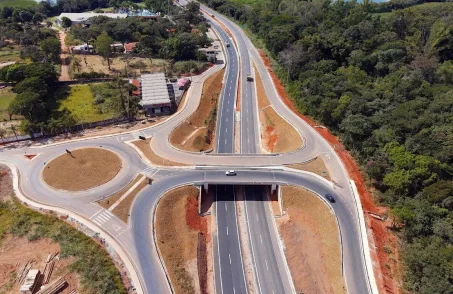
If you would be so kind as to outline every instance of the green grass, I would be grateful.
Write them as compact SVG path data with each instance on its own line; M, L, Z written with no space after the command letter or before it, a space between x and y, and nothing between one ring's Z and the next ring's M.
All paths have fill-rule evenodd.
M34 7L39 3L33 0L0 0L0 7L6 6L15 7L29 8Z
M240 4L245 5L249 5L253 6L254 4L259 2L264 3L262 2L266 2L268 1L258 0L231 0L231 2L239 3Z
M15 98L16 94L12 92L10 87L6 87L8 88L0 89L0 120L2 121L5 119L9 119L9 116L7 112L7 109L12 100Z
M69 265L69 269L76 272L80 276L81 285L86 291L86 293L125 294L127 292L122 282L120 274L112 261L106 251L101 248L98 244L74 228L60 220L54 216L41 214L23 206L17 201L11 201L7 202L0 202L0 243L7 233L19 237L24 237L31 241L47 238L55 242L59 243L61 248L60 257L65 258L72 256L76 259Z
M95 101L93 93L89 85L82 84L84 85L74 85L69 87L70 89L69 96L64 99L59 101L60 103L60 110L67 108L73 115L78 123L83 123L94 122L103 120L115 117L114 112L112 111L100 111L98 107L94 103Z
M16 61L20 60L19 53L20 55L20 50L19 50L15 48L5 47L0 49L0 63L12 61Z

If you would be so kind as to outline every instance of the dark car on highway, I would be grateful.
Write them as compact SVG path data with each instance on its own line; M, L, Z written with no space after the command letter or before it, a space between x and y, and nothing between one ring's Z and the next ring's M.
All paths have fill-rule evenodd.
M332 203L335 203L336 202L334 198L331 194L326 194L325 196L328 201Z

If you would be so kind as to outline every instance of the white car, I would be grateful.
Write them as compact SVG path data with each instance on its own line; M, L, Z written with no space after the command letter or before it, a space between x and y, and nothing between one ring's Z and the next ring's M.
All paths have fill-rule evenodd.
M233 170L228 170L230 171L226 171L225 174L227 176L235 176L236 174L237 173Z

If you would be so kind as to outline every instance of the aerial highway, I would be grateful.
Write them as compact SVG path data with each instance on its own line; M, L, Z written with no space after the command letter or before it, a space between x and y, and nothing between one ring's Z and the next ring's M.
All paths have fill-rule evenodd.
M357 209L347 173L331 146L314 130L289 109L280 99L267 69L249 38L235 23L204 6L203 10L214 16L223 26L214 26L223 41L230 38L223 29L224 25L233 36L240 56L241 64L235 62L236 68L230 60L235 60L235 47L227 50L227 62L216 65L201 75L194 78L189 94L193 101L165 122L140 131L80 140L69 141L43 147L3 147L0 152L0 161L8 164L19 171L19 178L15 179L21 191L29 200L30 205L37 203L52 207L65 209L96 225L99 229L113 238L126 254L132 265L129 271L135 271L138 277L134 285L144 293L170 293L171 289L160 260L157 255L152 232L153 226L153 211L159 199L166 191L185 184L201 186L206 183L212 188L218 184L218 205L223 203L225 213L230 207L234 212L234 204L225 197L232 194L225 185L246 185L247 197L251 202L247 203L248 219L254 213L264 217L250 231L266 234L267 250L253 253L267 259L273 270L265 273L266 262L258 261L255 268L263 287L268 287L271 280L276 293L288 292L289 278L284 274L275 244L275 235L269 224L269 213L261 200L263 196L261 185L293 185L302 186L314 192L322 199L326 193L335 194L337 202L329 205L337 218L341 234L344 276L349 293L370 293L372 288L371 275L367 270L364 255L368 248L364 248L359 223L361 208ZM250 125L244 131L241 123L241 154L233 154L234 146L233 135L228 139L224 133L218 135L217 139L225 135L226 143L216 142L216 154L201 154L184 152L173 147L168 140L170 132L196 110L201 93L203 83L210 75L226 66L226 74L223 86L221 103L229 100L232 108L221 106L225 111L229 108L233 113L237 85L234 81L235 72L244 78L243 72L251 69L250 60L254 61L263 81L266 93L274 109L297 129L304 139L304 146L296 152L285 154L259 154L259 142L254 95L253 83L240 82L242 96L240 121L245 125L248 117ZM90 190L73 193L52 189L42 181L41 174L45 164L66 150L86 147L98 147L113 151L122 158L123 165L119 174L110 182ZM148 186L136 197L130 213L130 223L127 225L93 202L121 189L139 172L146 174L149 168L156 169L153 184ZM150 166L125 142L138 139L138 135L159 138L151 141L151 147L160 156L192 166L177 168ZM310 173L291 170L283 167L283 164L307 161L322 155L332 178L332 182ZM218 251L222 259L218 264L229 268L231 255L231 265L244 269L240 260L239 243L234 243ZM242 293L245 286L241 280L244 275L236 270L224 279L233 279L233 284L225 285L225 293L230 293L233 287ZM231 214L216 215L225 220L218 234L227 226L230 237ZM228 178L225 174L226 169L236 169L237 176ZM26 153L39 155L31 161L23 157ZM262 238L252 233L250 238L253 244ZM230 114L228 127L234 127L234 115ZM225 252L229 252L228 260L224 258ZM225 244L234 239L227 237ZM249 128L256 133L248 133ZM251 203L261 203L256 207Z

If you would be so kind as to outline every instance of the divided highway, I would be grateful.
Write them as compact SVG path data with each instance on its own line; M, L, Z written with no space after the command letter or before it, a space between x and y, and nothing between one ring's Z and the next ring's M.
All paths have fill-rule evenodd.
M172 129L195 111L204 80L212 73L221 69L224 65L216 65L207 72L194 78L189 94L195 101L188 103L184 110L163 123L141 131L76 141L69 141L58 145L35 148L24 147L4 148L0 150L0 161L8 163L20 171L20 178L14 179L21 189L16 192L23 192L31 204L47 205L49 209L63 209L77 215L86 222L95 225L99 231L110 236L132 264L128 269L138 275L135 286L145 293L170 293L170 287L160 260L157 254L153 234L153 212L160 197L167 191L177 186L187 184L204 185L247 185L254 183L254 187L246 187L247 197L251 202L261 203L262 188L255 186L273 184L302 186L317 193L321 197L327 193L336 195L337 202L329 205L334 212L340 226L343 258L343 267L348 293L370 293L370 279L365 265L358 216L362 211L357 209L346 172L335 152L317 133L284 105L276 92L271 79L256 49L242 30L232 22L213 11L203 7L224 24L237 40L241 56L241 70L247 71L247 56L254 60L262 78L266 93L274 108L302 134L306 144L303 149L290 154L278 155L257 155L259 138L257 131L253 134L247 131L256 129L256 108L251 83L241 82L241 93L244 93L241 106L241 151L248 154L233 155L234 145L233 135L234 113L235 90L237 83L233 81L239 70L239 63L234 48L227 50L227 70L223 93L220 103L224 103L221 109L230 110L231 114L223 116L223 111L219 112L218 137L224 144L218 141L216 151L223 154L204 155L184 152L171 147L167 139ZM75 193L53 190L42 182L41 174L45 164L66 150L87 147L100 147L116 152L123 160L122 170L111 182L91 190ZM222 269L220 282L226 281L216 293L245 293L245 284L239 242L233 241L237 235L237 221L225 217L231 214L220 214L234 208L232 191L224 188L217 191L217 215L219 227L218 255L221 259L217 266L223 266L216 271L216 280ZM258 248L262 237L268 251L255 251L257 273L263 293L289 293L285 279L275 250L269 251L276 246L265 206L251 206L248 201L247 206L251 237L254 248ZM129 225L125 224L93 202L121 189L139 172L146 173L151 167L156 180L138 195L131 210ZM145 164L140 156L124 142L137 139L138 135L157 137L151 145L156 153L166 158L193 165L215 165L216 167L192 167L172 168L152 167ZM323 156L334 183L311 174L283 170L280 165L312 159L317 156ZM225 177L226 168L237 169L237 177ZM40 155L31 160L23 158L26 152ZM223 41L229 38L219 25L218 30ZM259 218L254 224L251 219L255 213ZM229 132L220 132L227 125ZM250 125L245 127L248 116ZM237 64L235 71L232 59ZM256 142L248 144L248 140ZM275 167L262 168L271 165Z

